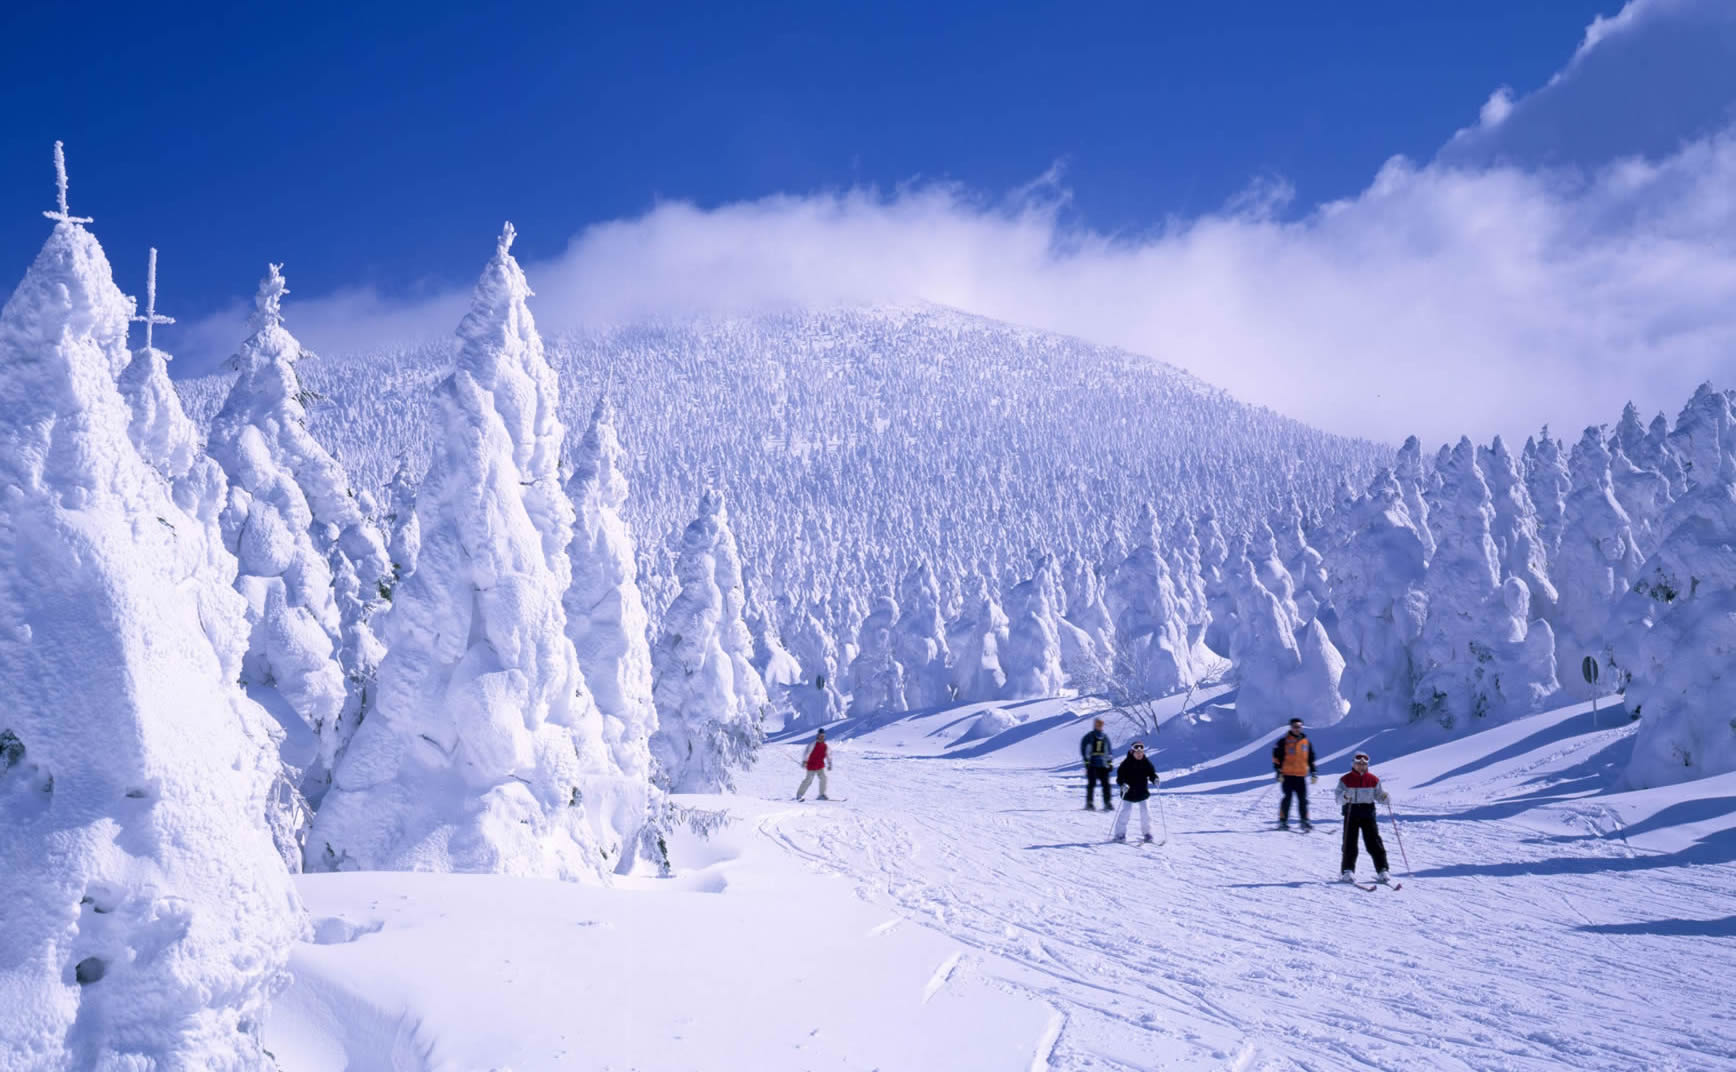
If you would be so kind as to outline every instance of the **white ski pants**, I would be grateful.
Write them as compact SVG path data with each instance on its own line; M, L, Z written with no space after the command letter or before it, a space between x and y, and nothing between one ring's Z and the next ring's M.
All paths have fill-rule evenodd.
M1152 833L1149 819L1148 800L1129 801L1124 798L1121 802L1114 825L1114 836L1119 837L1125 836L1133 809L1137 807L1140 815L1142 834L1148 836Z
M824 796L828 795L827 790L827 772L823 769L818 770L808 770L795 795L799 798L804 797L817 774L819 781L819 795Z

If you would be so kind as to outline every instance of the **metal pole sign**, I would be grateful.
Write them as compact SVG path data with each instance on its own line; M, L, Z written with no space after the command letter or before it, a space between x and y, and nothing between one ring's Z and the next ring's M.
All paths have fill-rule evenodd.
M1582 674L1586 682L1593 687L1592 706L1592 720L1593 728L1596 729L1597 703L1596 685L1599 677L1599 664L1596 658L1588 655L1582 659Z

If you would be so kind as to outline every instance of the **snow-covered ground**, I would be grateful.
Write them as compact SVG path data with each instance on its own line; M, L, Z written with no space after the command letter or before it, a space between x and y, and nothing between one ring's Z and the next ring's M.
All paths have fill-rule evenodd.
M774 741L735 796L682 798L688 806L728 813L720 830L673 844L677 878L628 880L616 890L482 875L322 874L298 880L320 934L291 960L297 980L268 1025L268 1043L286 1069L1159 1069L1714 1069L1736 1067L1736 1018L1728 998L1736 964L1736 774L1630 794L1615 791L1634 726L1621 709L1570 706L1447 742L1417 730L1365 735L1340 727L1314 734L1323 759L1312 834L1275 832L1266 739L1227 747L1213 725L1172 723L1150 736L1164 780L1159 845L1106 844L1108 817L1081 810L1076 748L1090 709L1056 699L1015 706L984 721L981 706L837 725L832 803L792 802L800 744ZM1354 748L1369 750L1395 801L1400 828L1381 817L1400 890L1363 891L1336 883L1339 826L1328 788ZM1131 735L1111 721L1118 754Z

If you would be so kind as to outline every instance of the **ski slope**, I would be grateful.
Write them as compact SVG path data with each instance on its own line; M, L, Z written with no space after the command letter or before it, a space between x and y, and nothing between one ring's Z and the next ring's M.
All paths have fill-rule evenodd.
M1322 758L1313 834L1276 832L1266 738L1232 743L1209 717L1223 693L1194 696L1207 721L1174 719L1154 735L1167 844L1108 844L1109 816L1080 810L1083 781L1074 758L1091 710L1055 699L1008 707L994 736L977 733L982 706L835 726L833 802L793 802L801 742L773 742L736 796L687 799L729 815L709 839L688 835L673 847L679 875L608 889L482 876L356 874L305 876L300 885L327 941L303 944L291 964L298 980L267 1031L284 1068L909 1069L1726 1069L1736 1065L1729 981L1736 972L1736 775L1630 794L1613 784L1633 737L1625 711L1571 706L1444 743L1424 730L1314 733ZM1381 823L1401 890L1362 891L1336 882L1339 826L1329 784L1361 747L1394 795L1408 868L1387 814ZM1118 755L1132 737L1112 719Z

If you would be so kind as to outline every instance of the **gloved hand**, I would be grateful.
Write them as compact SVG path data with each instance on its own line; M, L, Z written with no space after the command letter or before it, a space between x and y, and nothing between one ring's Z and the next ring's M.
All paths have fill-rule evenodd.
M1282 781L1283 775L1281 771L1274 771L1275 781Z
M1318 774L1310 774L1310 783L1318 783Z

